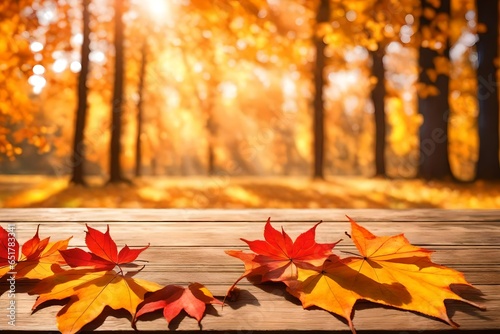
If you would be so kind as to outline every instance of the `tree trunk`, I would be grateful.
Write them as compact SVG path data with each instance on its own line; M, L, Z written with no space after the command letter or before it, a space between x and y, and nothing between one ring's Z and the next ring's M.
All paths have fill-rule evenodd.
M147 40L148 39L144 38L141 49L141 60L139 76L138 92L137 111L137 130L136 143L135 166L135 176L137 177L141 176L142 158L142 144L141 137L143 130L143 110L144 92L146 71L147 61Z
M479 156L477 164L476 179L495 180L500 180L499 149L499 109L498 82L496 74L495 60L498 56L498 21L499 1L491 0L477 0L477 6L478 22L486 25L487 31L483 33L479 33L479 40L476 45L478 56L478 70L477 68L479 113L478 120L479 142Z
M121 154L121 127L123 108L124 64L124 30L122 18L124 9L123 0L115 0L115 17L114 21L115 25L115 34L114 38L115 54L115 64L114 83L112 103L112 123L110 147L110 174L109 183L118 183L123 182L122 172L120 160Z
M385 158L386 134L385 103L385 97L386 93L385 84L385 70L383 60L385 53L385 48L379 44L378 50L371 52L373 62L372 69L372 74L377 80L377 82L371 93L371 95L374 107L375 133L375 165L376 169L375 176L386 176Z
M420 129L420 158L418 171L418 175L425 179L440 179L453 178L450 167L448 152L448 134L449 104L448 98L449 92L449 75L439 74L434 82L429 75L430 71L435 70L434 60L439 56L445 57L449 62L449 41L446 37L446 44L442 53L428 47L419 46L419 63L420 71L419 82L428 85L434 85L439 91L439 95L419 96L418 103L419 112L423 115L423 123ZM424 0L422 4L424 11L426 7L436 11L437 15L443 13L450 16L450 0L442 0L438 8L433 7L430 0ZM423 16L421 18L421 28L431 25L431 21ZM439 33L448 34L446 30Z
M326 63L326 58L324 53L326 46L323 37L314 35L314 43L316 51L316 57L314 71L314 81L315 91L313 104L314 108L313 127L314 142L313 151L313 163L314 167L313 178L324 179L324 146L325 138L324 115L324 110L323 89L325 84L324 75L324 71ZM330 0L321 0L318 9L316 17L316 24L327 23L330 19Z
M84 133L88 106L87 95L88 95L87 80L89 69L90 39L90 15L89 8L90 0L82 0L83 26L83 41L81 51L81 68L78 79L78 97L75 126L74 140L71 160L72 166L72 176L70 182L74 184L85 185L83 165L85 158L85 150Z

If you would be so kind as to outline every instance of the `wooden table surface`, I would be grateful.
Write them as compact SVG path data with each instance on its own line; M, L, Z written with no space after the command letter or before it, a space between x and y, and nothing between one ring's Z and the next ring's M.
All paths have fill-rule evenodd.
M438 210L434 209L396 210L320 209L198 210L164 209L0 209L0 225L6 227L8 223L16 223L17 237L21 244L33 235L40 223L40 236L58 240L73 236L69 247L84 247L85 224L103 231L109 223L111 235L119 247L125 244L136 247L152 244L139 258L150 262L136 277L154 281L162 285L173 284L185 285L194 281L204 284L217 296L223 296L227 289L243 272L242 262L225 254L224 249L248 249L239 238L254 240L263 238L264 223L269 216L275 227L283 226L293 238L323 219L317 230L317 242L332 242L345 237L344 231L350 231L347 214L377 235L389 235L404 233L411 243L436 251L431 258L436 262L463 272L467 280L483 292L483 297L470 291L464 296L487 306L487 311L480 311L465 303L451 302L447 304L452 320L460 324L462 330L500 330L500 210ZM319 309L303 310L299 302L287 296L283 288L272 284L255 286L243 279L238 285L242 290L239 299L223 309L212 307L202 321L203 330L242 333L265 331L337 331L348 332L348 326L332 314ZM354 323L358 331L390 330L399 333L410 332L451 330L448 325L440 321L412 313L361 302L355 309ZM16 332L57 331L55 316L60 306L45 307L31 316L30 311L36 297L23 293L17 293ZM110 314L97 329L89 327L85 330L114 331L131 331L130 321L119 312ZM138 321L138 329L148 331L169 330L166 321L159 315L147 321ZM190 331L199 329L196 320L185 316L182 321L171 324L171 329ZM6 310L8 299L5 293L0 298L0 330L13 330L7 323ZM347 239L334 249L354 252L354 247Z

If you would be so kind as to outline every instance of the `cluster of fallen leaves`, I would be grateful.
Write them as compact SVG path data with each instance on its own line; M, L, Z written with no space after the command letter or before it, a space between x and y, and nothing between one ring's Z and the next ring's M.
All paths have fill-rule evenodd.
M48 238L41 240L38 235L38 228L34 237L25 242L20 253L18 240L13 241L13 233L0 227L0 276L15 274L15 280L28 279L39 280L28 293L38 295L32 309L35 310L45 303L54 300L67 300L57 315L58 329L63 333L76 333L84 326L97 318L107 305L115 310L124 309L130 314L133 327L141 315L161 309L167 321L171 322L182 310L200 322L205 312L206 304L222 304L219 300L215 299L208 289L199 283L192 283L186 288L174 285L161 286L156 283L132 277L143 268L133 263L148 246L140 249L131 249L126 245L118 252L117 246L109 234L109 228L103 233L88 226L85 239L89 252L79 248L67 249L69 239L51 243ZM16 261L13 265L10 256L14 255Z
M378 237L349 218L352 230L349 235L360 254L351 253L349 257L341 258L331 252L338 242L323 244L315 243L315 229L321 222L298 236L294 243L284 229L280 232L273 228L268 219L264 231L264 240L249 241L244 239L253 253L232 250L225 253L244 261L245 271L229 290L229 294L241 279L248 278L255 283L270 281L275 282L284 282L290 294L300 299L304 308L315 306L343 317L354 334L355 330L351 317L355 303L361 299L393 307L417 312L443 320L454 327L459 327L447 315L444 300L449 299L462 301L482 309L482 307L459 296L450 289L450 284L462 284L471 286L460 272L434 263L430 259L431 251L411 245L403 234Z
M231 250L225 252L244 261L245 273L228 289L228 295L232 294L237 283L245 277L256 283L269 281L285 283L289 293L300 299L304 308L316 306L345 318L354 334L352 311L355 303L361 299L406 310L414 311L443 320L454 327L458 326L447 316L444 299L459 300L480 308L480 306L460 297L449 288L451 284L469 284L461 272L433 263L430 259L431 251L411 245L403 235L377 237L348 217L353 228L350 237L359 252L343 259L331 252L338 242L321 244L315 241L316 228L321 222L299 236L294 242L284 230L280 232L273 228L268 219L264 231L264 240L249 241L244 239L253 253ZM147 313L162 310L165 318L169 323L183 310L199 322L203 318L207 304L224 304L211 294L209 290L200 283L192 283L187 287L173 285L161 286L156 283L134 277L144 266L135 263L140 254L148 248L131 249L126 245L119 251L107 228L105 234L87 225L85 241L89 251L78 248L68 249L69 239L52 242L48 238L40 239L38 228L34 236L25 242L21 249L12 232L0 227L0 277L14 273L16 280L24 279L35 280L34 287L28 292L38 296L32 309L36 310L49 301L60 300L64 304L56 316L59 330L63 333L75 333L101 315L106 305L115 310L124 309L130 314L131 324L134 328L138 318Z

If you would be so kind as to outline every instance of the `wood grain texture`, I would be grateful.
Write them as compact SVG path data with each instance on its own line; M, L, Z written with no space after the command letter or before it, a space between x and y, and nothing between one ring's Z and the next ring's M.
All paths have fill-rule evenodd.
M1 209L0 214L0 225L6 227L9 222L15 225L18 239L23 242L32 236L39 224L41 237L51 236L54 241L72 236L70 247L84 247L85 223L102 230L109 223L112 236L120 247L124 245L135 246L152 245L139 258L148 261L146 268L135 277L156 281L160 284L186 284L195 280L204 284L216 295L221 296L243 271L243 263L223 253L227 249L247 249L240 237L252 240L262 238L264 222L270 216L276 227L283 226L293 238L321 219L325 222L317 228L317 241L330 242L346 237L344 232L349 230L346 213L377 235L389 235L403 232L412 243L435 251L432 257L435 262L463 271L467 279L484 294L468 288L460 293L486 306L488 311L480 311L464 303L454 302L447 303L449 313L462 329L475 331L500 329L500 212L493 210L480 211L470 210L341 210L337 209L293 210L180 210L92 209ZM298 301L287 295L282 285L268 284L255 286L244 280L239 285L242 291L239 299L223 309L211 307L202 322L203 330L242 333L257 331L345 331L349 328L342 320L320 309L303 310ZM354 322L358 330L424 331L441 330L449 331L450 327L440 321L413 313L380 307L366 302L359 302L356 307ZM29 288L18 280L16 331L56 331L55 315L61 306L48 306L31 315L31 309L36 297L21 292ZM97 331L131 331L130 323L123 312L108 311ZM138 330L154 331L168 330L169 326L159 313L138 322ZM190 331L199 329L195 320L187 317L170 325L171 330ZM13 330L6 321L7 293L0 296L0 330ZM349 240L345 240L334 249L338 253L355 250ZM89 326L84 329L92 332L96 327ZM1 283L5 288L5 277Z
M76 221L204 221L252 221L259 222L271 216L276 221L303 221L312 222L320 220L327 221L345 221L346 213L360 222L368 221L373 222L390 222L441 221L443 217L445 221L454 222L500 222L500 210L476 210L472 209L462 210L427 209L387 210L377 209L247 209L237 210L215 209L99 209L92 208L85 209L35 208L31 209L0 209L0 221L61 221L65 222Z

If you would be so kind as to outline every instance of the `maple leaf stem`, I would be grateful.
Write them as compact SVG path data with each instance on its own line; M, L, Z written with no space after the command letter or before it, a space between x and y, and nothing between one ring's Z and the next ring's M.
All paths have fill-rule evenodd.
M344 232L346 236L347 236L351 239L352 239L351 235L346 231Z
M119 274L123 276L123 270L120 265L117 265L117 266L119 269L118 275Z
M345 251L340 251L343 253L354 255L360 257L362 257L360 255L353 252Z

